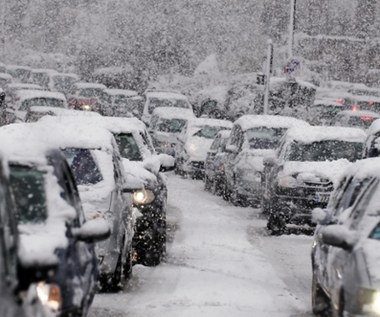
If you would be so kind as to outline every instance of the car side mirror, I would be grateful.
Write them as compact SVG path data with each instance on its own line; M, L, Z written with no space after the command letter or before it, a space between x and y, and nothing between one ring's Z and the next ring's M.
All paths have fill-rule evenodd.
M73 234L78 240L88 242L88 243L101 241L106 239L110 236L111 232L110 226L106 220L101 218L96 218L98 219L93 219L86 222L79 228L75 228L72 230Z
M174 170L175 166L175 161L174 157L171 156L166 154L159 154L158 156L160 160L161 165L160 166L160 171L162 171L162 172Z
M341 225L329 225L322 229L321 233L322 237L322 241L326 244L343 249L348 251L352 250L357 241L357 236L354 232Z
M273 157L265 157L263 160L263 162L264 166L269 167L273 167L276 163L277 160Z
M230 145L232 144L226 146L226 152L228 153L232 153L236 154L238 153L238 149L236 145Z

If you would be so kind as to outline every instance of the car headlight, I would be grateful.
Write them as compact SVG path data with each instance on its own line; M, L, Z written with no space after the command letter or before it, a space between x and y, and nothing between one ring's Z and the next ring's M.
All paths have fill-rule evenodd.
M364 312L373 313L377 314L375 315L380 315L380 291L372 290L373 289L360 288L357 295L357 300L359 304Z
M191 142L188 146L188 152L191 154L195 154L197 152L198 148L198 146L196 144L192 143Z
M155 197L154 193L150 190L143 189L141 190L134 191L132 196L133 198L133 202L137 205L142 205L151 203L155 198Z
M92 109L93 108L89 105L82 105L81 108L81 110L86 111L91 111Z
M39 282L36 287L37 294L42 304L53 311L57 311L60 309L62 301L60 290L59 286L55 284L47 284L44 282Z
M280 187L289 188L294 188L298 186L298 181L293 176L287 175L286 176L282 176L278 178L278 184Z

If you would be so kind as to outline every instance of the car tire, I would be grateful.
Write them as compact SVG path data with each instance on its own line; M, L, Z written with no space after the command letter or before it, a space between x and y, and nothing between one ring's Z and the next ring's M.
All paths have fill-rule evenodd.
M122 266L121 255L120 253L118 260L115 270L113 274L103 274L99 276L99 282L100 290L103 292L110 293L117 292L123 289L124 285L123 286L122 271Z
M330 315L330 303L329 299L317 281L317 279L314 272L313 271L312 282L312 310L315 315L320 316L326 316Z
M155 236L140 256L140 262L145 266L152 267L156 266L160 264L163 257L166 252L166 217L159 221L158 225L155 231Z

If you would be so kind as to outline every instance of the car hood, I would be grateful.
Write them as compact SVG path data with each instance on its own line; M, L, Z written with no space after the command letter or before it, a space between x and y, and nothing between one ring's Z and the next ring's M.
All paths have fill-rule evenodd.
M185 145L185 148L188 154L191 158L191 159L199 161L205 161L207 156L207 153L211 146L213 141L213 139L209 139L198 137L192 137L187 140L187 141Z
M242 158L240 162L239 167L243 169L252 169L258 172L262 172L264 169L264 163L263 165L264 158L269 157L275 157L275 150L244 150L241 154L241 158Z
M126 187L131 189L142 188L149 184L153 182L157 182L157 178L156 175L146 169L143 165L145 163L138 161L130 161L126 159L122 159L125 171L126 179Z
M322 178L324 179L328 179L333 182L335 187L339 181L340 177L344 171L351 163L345 159L341 160L332 161L314 162L303 162L293 161L285 162L282 173L285 175L297 175L297 180L304 181L318 181Z

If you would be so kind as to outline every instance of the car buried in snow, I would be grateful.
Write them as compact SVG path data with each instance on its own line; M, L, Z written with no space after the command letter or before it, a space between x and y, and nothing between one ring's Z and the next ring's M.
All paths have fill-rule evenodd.
M99 285L102 291L116 291L122 289L132 270L132 242L134 222L134 214L131 194L126 185L124 170L116 142L111 133L101 126L87 124L87 116L53 117L47 116L42 118L35 124L40 126L40 129L46 131L46 136L42 139L53 146L61 149L73 173L83 205L84 213L87 219L105 218L111 227L111 236L106 240L97 243L95 247L99 265ZM96 117L91 117L92 122Z
M20 266L24 269L20 279L24 283L29 283L31 274L34 267L43 266L57 266L56 273L46 275L45 286L40 284L42 295L53 291L51 300L47 301L47 305L58 312L60 316L86 316L95 294L98 273L97 258L95 253L94 242L106 239L110 233L110 227L104 219L94 219L86 220L83 211L77 188L69 167L61 152L57 149L52 149L44 136L48 132L32 124L15 124L0 128L1 142L1 147L9 158L10 186L15 199L19 222L18 226L23 249L20 253ZM60 296L54 293L54 289L49 290L49 284L58 285L60 290Z
M178 137L178 142L175 149L175 160L176 166L175 170L177 174L188 175L194 178L198 178L203 179L204 175L204 166L208 151L217 133L222 130L231 130L232 126L232 122L226 120L202 118L197 118L188 122Z
M262 192L262 174L264 169L263 160L267 157L273 157L282 137L289 128L294 127L308 127L309 125L304 121L290 117L269 115L244 115L234 122L232 130L228 141L226 147L227 156L225 160L225 181L224 188L226 198L236 205L243 205L245 206L249 204L256 205L260 203Z
M6 72L10 74L15 80L16 81L22 83L28 83L29 78L32 70L30 67L17 65L7 65L6 68Z
M133 117L134 115L139 116L139 111L134 106L133 98L138 96L137 92L133 90L119 89L106 89L105 91L109 98L109 102L110 104L108 108L104 110L103 114L108 116L119 117Z
M263 197L262 206L263 212L269 214L267 228L273 234L281 234L285 232L288 224L299 225L312 225L311 218L311 209L318 207L325 208L331 193L334 189L340 176L348 165L355 161L360 159L366 134L362 130L355 128L313 126L315 127L293 128L288 130L283 139L277 151L277 156L264 159Z
M315 233L311 255L312 263L312 310L317 315L324 315L328 313L338 316L378 316L380 312L380 272L378 268L379 256L377 251L380 238L380 219L379 208L380 158L373 158L359 161L351 165L343 174L336 189L332 195L327 208L323 210L319 208L313 211L313 219L318 225Z
M67 98L70 109L88 111L93 111L97 112L102 113L109 104L109 97L105 91L107 87L102 84L92 83L78 82L73 84Z
M183 129L190 120L195 118L193 111L189 109L184 109L165 107L160 107L153 110L151 121L149 127L149 131L152 137L153 143L155 150L159 153L164 153L175 157L175 148L178 141L177 137L181 133Z
M205 162L205 175L204 179L205 185L205 190L210 190L213 194L226 196L224 191L225 187L225 165L227 154L225 150L226 145L231 132L230 130L224 130L218 132L214 140L209 149Z

